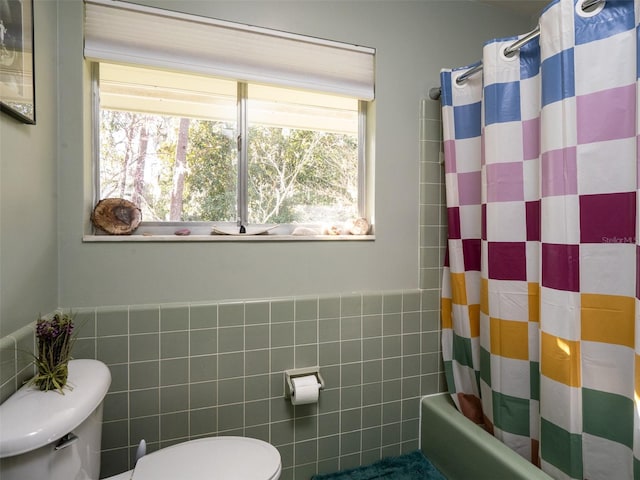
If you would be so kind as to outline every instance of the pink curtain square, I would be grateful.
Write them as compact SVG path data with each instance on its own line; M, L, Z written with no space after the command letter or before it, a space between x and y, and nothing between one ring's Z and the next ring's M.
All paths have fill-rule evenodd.
M624 138L633 138L636 134L635 116L636 94L637 87L635 83L627 86L619 87L577 97L577 130L578 140L580 144Z
M541 188L543 197L577 194L577 166L576 147L575 146L550 151L542 154L541 169Z
M524 201L523 166L521 162L510 162L508 163L497 163L486 165L487 191L487 202L518 201Z

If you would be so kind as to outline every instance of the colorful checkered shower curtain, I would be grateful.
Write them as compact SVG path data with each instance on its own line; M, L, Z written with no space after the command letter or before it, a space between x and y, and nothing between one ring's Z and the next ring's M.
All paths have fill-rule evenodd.
M557 479L640 479L640 212L638 205L640 130L639 87L640 0L609 0L584 12L581 0L557 0L549 4L540 17L540 37L525 44L517 55L507 58L502 51L518 38L489 41L483 49L483 72L458 85L455 79L469 68L446 70L441 73L449 242L442 289L442 345L447 381L454 400L464 414L485 426L509 446Z

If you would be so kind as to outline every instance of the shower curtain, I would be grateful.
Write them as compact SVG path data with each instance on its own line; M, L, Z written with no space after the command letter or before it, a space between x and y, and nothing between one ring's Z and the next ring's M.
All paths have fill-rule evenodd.
M448 225L448 250L442 286L442 347L448 387L456 404L465 415L481 424L509 446L557 479L640 479L640 266L638 173L640 142L638 101L640 0L608 0L584 11L583 0L557 0L547 5L540 18L540 35L510 57L502 52L518 38L488 41L483 50L483 74L472 75L460 86L455 80L470 67L441 72Z

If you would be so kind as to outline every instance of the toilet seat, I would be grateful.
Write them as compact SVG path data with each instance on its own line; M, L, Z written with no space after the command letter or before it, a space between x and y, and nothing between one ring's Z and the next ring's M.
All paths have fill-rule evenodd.
M189 441L164 448L140 458L133 471L132 480L224 480L277 480L281 472L280 454L276 448L264 441L243 437L224 436L220 437L212 437Z

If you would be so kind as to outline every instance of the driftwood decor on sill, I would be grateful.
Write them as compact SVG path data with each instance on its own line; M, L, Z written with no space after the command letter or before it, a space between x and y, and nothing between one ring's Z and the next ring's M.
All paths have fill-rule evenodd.
M114 235L127 235L132 233L140 224L142 217L141 210L134 204L126 199L118 198L108 198L99 201L96 205L91 216L91 221L95 227L107 233Z

